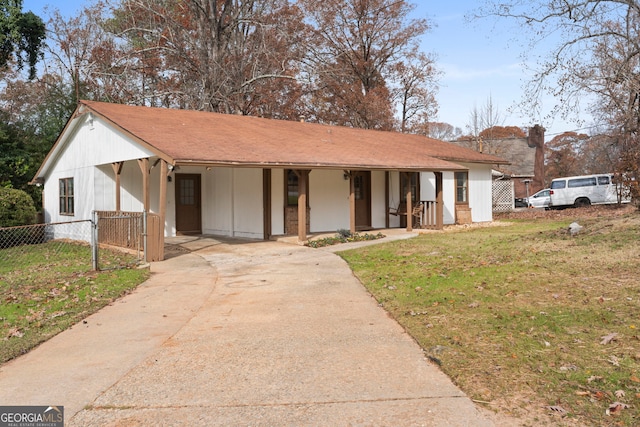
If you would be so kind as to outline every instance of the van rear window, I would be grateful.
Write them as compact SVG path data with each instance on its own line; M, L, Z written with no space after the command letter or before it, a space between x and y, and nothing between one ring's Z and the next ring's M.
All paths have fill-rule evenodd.
M595 186L596 184L596 178L594 177L587 177L589 178L584 178L572 179L568 181L568 187L571 188L582 187L591 186Z
M558 189L565 188L566 181L565 180L562 180L558 181L552 181L550 188L553 189Z
M609 185L610 183L610 177L608 176L600 176L596 179L598 179L598 185Z

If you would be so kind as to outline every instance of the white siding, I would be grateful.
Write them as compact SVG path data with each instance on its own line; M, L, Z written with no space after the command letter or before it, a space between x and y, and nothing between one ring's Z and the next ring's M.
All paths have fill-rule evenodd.
M314 233L330 231L334 231L340 229L349 229L349 180L344 180L344 172L340 170L313 170L309 176L310 231Z
M264 237L263 222L262 169L250 168L213 168L209 170L202 168L196 168L202 172L202 226L204 234L210 234L237 237L260 239ZM190 173L197 173L189 168L184 168L179 172Z
M230 168L214 168L204 174L202 182L202 199L203 221L202 225L204 234L208 234L232 236L233 230L233 224L232 220L233 210L233 170Z
M110 210L115 208L115 176L109 163L152 156L151 152L139 146L96 118L90 119L90 114L82 118L83 122L70 134L66 146L58 152L56 157L49 160L53 162L46 177L43 193L45 222L60 222L90 219L93 210ZM122 210L141 211L141 194L140 171L136 162L127 162L124 168L122 178ZM74 198L75 212L73 216L59 214L59 182L60 178L73 178L75 190Z
M271 231L273 235L284 235L284 217L285 195L284 169L273 169L271 173Z
M124 162L120 178L121 192L120 196L121 210L128 212L141 212L143 209L143 200L142 173L138 165L137 161ZM94 210L115 210L116 204L115 196L116 192L115 174L110 164L96 167L94 187L95 199ZM150 177L151 196L151 200L156 202L151 204L151 210L158 213L158 196L157 192L159 176L159 171L153 171Z
M240 168L234 170L234 223L233 236L258 239L264 238L264 228L263 224L264 214L263 189L262 180L263 174L262 169L246 169Z
M66 170L108 164L115 162L145 158L153 156L152 152L142 147L133 141L97 119L90 121L87 114L84 122L76 129L74 134L70 136L65 149L60 151L55 161L54 170Z
M444 206L443 211L443 223L446 225L455 223L455 189L454 172L443 172L443 202Z
M473 164L464 164L465 167L469 168L469 205L471 209L472 219L473 222L489 222L493 220L492 211L492 186L491 165Z
M91 219L94 201L93 181L94 173L94 167L86 167L76 170L53 170L48 177L43 191L45 222L53 223L83 220ZM73 178L74 192L74 215L61 215L59 209L59 180L64 178ZM90 241L89 227L85 235L56 235L55 238L67 238L88 241Z
M371 199L372 211L371 213L372 227L377 228L385 228L386 224L387 206L385 196L385 172L381 171L373 171L371 174Z

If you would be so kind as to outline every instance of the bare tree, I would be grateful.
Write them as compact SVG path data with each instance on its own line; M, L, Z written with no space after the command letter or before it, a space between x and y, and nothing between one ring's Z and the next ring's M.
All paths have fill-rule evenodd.
M622 146L619 169L637 180L640 176L639 165L635 161L640 155L640 2L631 0L574 0L552 1L537 0L529 2L516 1L506 2L489 1L486 6L479 9L477 16L492 16L508 18L517 22L520 28L529 28L530 41L529 52L550 38L558 41L539 62L536 72L528 84L524 108L539 114L542 96L549 93L559 99L552 113L567 117L583 110L585 99L594 115L610 128L609 134Z
M470 113L469 120L467 127L471 136L474 141L476 146L475 148L481 151L484 150L483 139L494 140L494 136L491 132L481 135L482 132L488 129L493 129L504 124L504 118L497 105L495 105L491 95L490 95L483 106L479 108L475 105Z
M435 96L438 90L436 79L440 73L436 70L434 59L428 55L416 52L409 55L405 61L395 64L392 68L392 73L391 77L393 86L392 93L399 110L400 132L423 133L429 136L429 124L437 114L437 102Z
M448 123L438 122L431 122L427 124L428 130L425 132L420 132L432 138L445 141L453 141L462 136L462 129L454 126Z

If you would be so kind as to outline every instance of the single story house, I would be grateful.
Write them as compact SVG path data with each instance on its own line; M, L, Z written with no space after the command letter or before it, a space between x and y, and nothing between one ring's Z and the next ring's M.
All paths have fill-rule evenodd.
M405 215L419 207L420 224L436 228L456 222L483 222L492 220L492 169L507 162L501 158L423 136L217 113L81 101L31 182L44 186L43 201L46 222L60 222L91 218L92 211L145 211L157 214L162 225L161 238L189 233L260 239L283 235L297 235L300 241L306 240L308 234L348 229L352 231L396 227L410 228L419 225Z

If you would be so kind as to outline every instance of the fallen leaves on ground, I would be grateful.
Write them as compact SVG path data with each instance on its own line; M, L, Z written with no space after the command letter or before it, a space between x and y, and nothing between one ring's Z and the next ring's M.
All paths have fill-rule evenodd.
M613 402L606 411L607 416L608 415L615 415L620 412L624 409L628 409L629 405L619 402Z
M605 345L609 344L613 341L617 340L618 334L616 333L612 333L601 337L601 341L600 343L601 345Z

